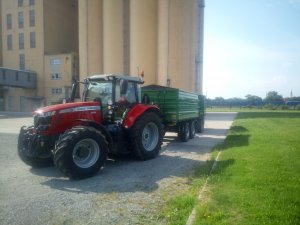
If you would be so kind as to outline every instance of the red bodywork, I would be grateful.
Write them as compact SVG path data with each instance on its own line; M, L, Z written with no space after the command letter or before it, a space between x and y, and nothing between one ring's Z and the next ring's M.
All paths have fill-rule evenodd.
M127 114L126 117L123 122L123 126L126 128L129 128L134 125L134 124L138 117L144 113L144 112L148 110L152 110L159 111L159 108L157 106L153 105L136 104Z
M34 112L35 116L42 113L46 113L55 112L52 117L49 129L45 131L41 131L42 134L47 135L53 135L63 133L67 129L69 129L75 126L80 125L81 121L79 120L90 120L102 125L101 105L97 102L74 102L76 103L57 104L59 105L48 106L40 109Z
M97 102L74 102L76 103L57 104L59 105L48 106L40 109L34 112L34 116L35 115L43 114L53 112L53 115L51 120L49 129L44 131L40 131L41 134L46 135L54 135L62 133L66 130L78 125L82 124L82 121L87 120L92 121L100 125L103 123L103 118L101 112L101 105ZM129 128L133 126L135 122L144 112L148 110L152 110L159 111L158 107L153 105L136 104L132 109L127 113L123 123L124 128Z

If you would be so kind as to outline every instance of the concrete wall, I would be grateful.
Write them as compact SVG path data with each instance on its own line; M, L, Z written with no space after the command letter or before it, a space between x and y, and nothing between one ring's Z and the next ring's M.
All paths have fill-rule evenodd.
M78 47L78 22L77 18L78 12L77 0L44 0L44 36L45 54L68 53L72 51L77 51Z
M89 75L105 73L116 73L129 74L133 76L138 76L143 70L145 75L145 85L153 84L168 85L190 91L202 92L202 73L203 31L203 8L198 6L204 4L203 0L97 0L81 0L79 3L79 41L80 73L81 79Z

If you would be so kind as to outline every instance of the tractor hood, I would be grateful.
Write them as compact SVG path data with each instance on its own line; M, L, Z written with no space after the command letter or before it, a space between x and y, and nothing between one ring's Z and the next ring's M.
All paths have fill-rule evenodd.
M34 111L34 115L40 114L39 115L43 114L50 115L48 114L63 113L67 113L85 111L96 110L100 110L100 106L98 102L73 102L75 103L70 103L53 105L44 107Z

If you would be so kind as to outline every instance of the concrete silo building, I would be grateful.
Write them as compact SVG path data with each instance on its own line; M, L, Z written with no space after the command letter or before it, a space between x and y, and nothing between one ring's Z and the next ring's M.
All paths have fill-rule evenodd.
M135 77L143 71L145 75L145 85L152 84L165 85L173 87L177 87L185 90L202 93L203 30L204 0L78 0L79 40L79 51L80 73L81 79L89 75L106 73L129 74Z
M0 110L11 111L32 111L39 107L60 102L65 98L69 97L72 81L78 78L82 80L87 76L108 73L125 74L137 76L144 70L145 78L145 85L155 84L180 88L189 91L202 93L203 24L204 10L204 0L62 0L0 0L0 101Z

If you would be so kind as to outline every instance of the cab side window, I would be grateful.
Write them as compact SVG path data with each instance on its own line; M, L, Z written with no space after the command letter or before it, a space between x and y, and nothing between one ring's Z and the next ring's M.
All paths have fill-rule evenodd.
M137 102L135 90L135 84L132 82L128 82L128 87L127 91L125 95L123 95L127 101L128 103L132 104Z

